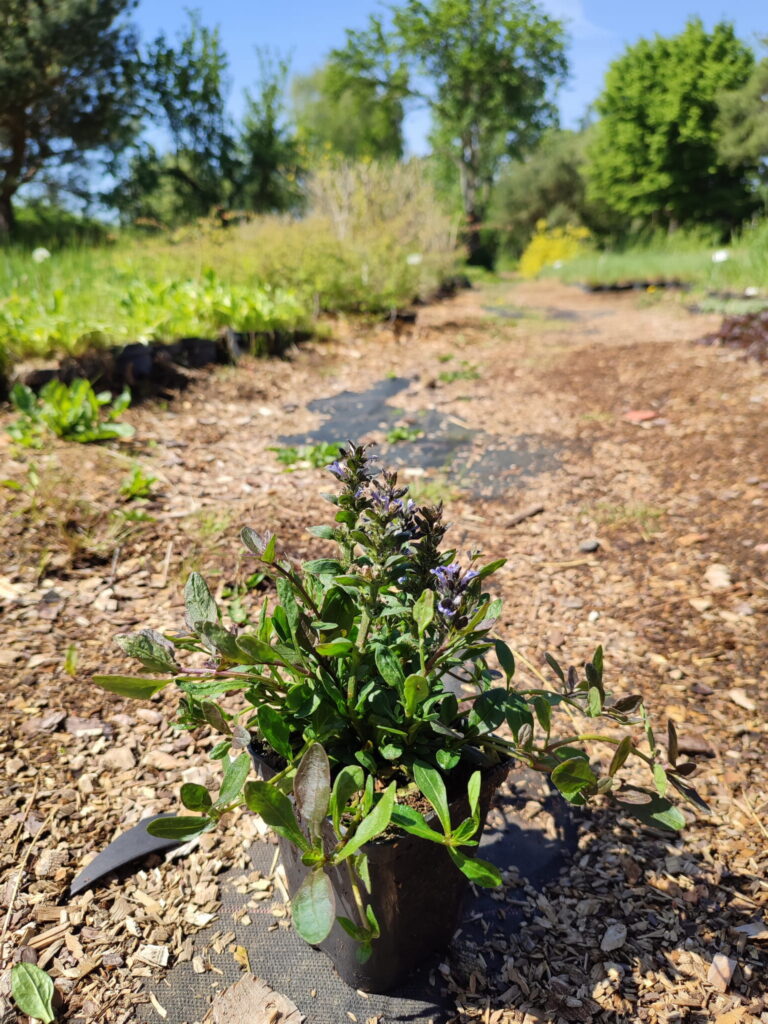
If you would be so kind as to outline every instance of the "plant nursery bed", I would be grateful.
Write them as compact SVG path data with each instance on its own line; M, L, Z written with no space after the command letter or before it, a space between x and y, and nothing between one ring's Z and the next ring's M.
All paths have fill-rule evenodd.
M499 282L420 309L416 325L360 327L337 322L335 337L268 358L186 369L187 387L123 413L136 432L129 442L105 446L50 442L40 451L14 449L3 429L0 444L0 614L2 618L0 736L0 963L33 962L49 972L58 994L57 1020L78 1024L201 1023L230 985L252 974L297 1008L289 1023L436 1021L469 1024L532 1024L582 1021L603 1024L768 1024L768 771L768 378L762 365L729 348L693 344L720 326L720 316L693 315L666 295L651 303L635 292L590 294L554 282ZM538 880L510 871L501 890L470 898L459 936L416 986L379 998L341 989L316 952L298 943L285 902L273 837L254 814L233 811L187 855L156 856L71 897L68 885L99 851L146 816L176 811L182 783L219 788L220 766L205 757L217 740L207 727L184 733L172 728L173 701L165 690L146 702L129 702L94 687L93 674L126 671L113 635L150 627L174 632L183 624L183 581L192 569L204 573L227 616L253 616L268 590L237 538L241 525L274 530L284 550L300 560L316 549L306 527L325 520L323 469L312 466L320 431L336 442L358 427L349 394L363 401L364 430L421 501L443 499L459 557L480 546L486 560L507 557L493 587L505 604L499 633L515 640L519 685L537 686L547 650L564 663L583 663L603 643L606 687L618 696L641 692L655 719L676 721L682 755L698 764L694 782L712 811L684 810L688 827L675 835L637 824L598 804L581 817L573 851L559 870ZM545 800L519 786L513 773L485 840L486 858L518 814L534 830L547 830ZM483 306L574 311L579 318L507 319L485 313ZM0 1021L25 1024L10 1000L8 970L0 967ZM138 497L120 491L136 465L154 482ZM369 397L388 380L373 423Z

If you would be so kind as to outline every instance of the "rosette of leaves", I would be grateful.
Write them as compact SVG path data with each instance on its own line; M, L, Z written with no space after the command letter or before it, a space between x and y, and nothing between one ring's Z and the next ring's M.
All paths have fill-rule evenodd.
M186 629L171 637L149 629L116 638L125 652L141 661L142 673L135 676L97 676L95 682L114 693L145 699L173 684L180 695L178 724L186 730L208 725L222 736L210 754L226 766L217 797L200 785L184 784L180 797L189 815L158 820L149 827L152 832L185 840L214 827L224 813L242 804L260 815L278 833L296 845L310 871L293 901L294 926L310 943L322 942L333 924L336 909L327 870L342 865L351 873L358 920L338 919L366 954L380 932L370 902L365 844L400 830L442 845L461 871L480 885L500 885L498 869L473 855L482 827L479 798L482 771L510 758L547 774L565 799L578 805L599 794L611 795L622 811L657 827L680 829L686 821L667 793L672 789L699 806L706 807L687 781L693 765L678 762L674 727L670 726L667 762L663 761L639 695L613 700L604 685L602 648L582 669L564 669L548 655L556 683L552 689L516 686L514 651L493 632L502 604L485 588L503 560L482 564L474 552L463 567L454 550L445 549L441 507L416 506L393 473L377 473L369 448L349 442L329 468L341 487L328 498L335 508L334 523L311 529L335 553L298 564L279 552L276 537L244 528L242 542L274 584L251 627L228 626L203 577L193 572L185 587ZM277 770L269 781L248 779L253 766L246 748L254 740ZM650 777L647 787L621 780L629 758L645 763ZM612 746L614 756L601 774L589 752L593 743ZM455 823L448 802L466 791L469 815ZM571 719L605 719L611 730L574 729ZM569 710L567 735L556 736L553 729L559 711ZM205 655L205 667L184 667L187 651ZM458 669L463 677L459 692L450 678ZM416 808L430 805L429 816Z

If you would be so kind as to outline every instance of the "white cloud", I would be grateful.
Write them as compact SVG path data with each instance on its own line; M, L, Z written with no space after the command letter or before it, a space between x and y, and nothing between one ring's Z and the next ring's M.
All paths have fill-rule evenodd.
M552 15L566 22L566 27L574 39L583 40L605 39L613 35L612 31L593 23L586 16L582 0L542 0L542 6Z

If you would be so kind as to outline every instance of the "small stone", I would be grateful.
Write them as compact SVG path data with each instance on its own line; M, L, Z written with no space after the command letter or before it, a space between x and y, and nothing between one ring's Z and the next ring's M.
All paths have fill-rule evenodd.
M79 737L84 737L104 735L110 735L113 731L110 726L98 719L85 719L71 715L66 718L64 726L66 732Z
M118 770L127 770L135 767L135 758L130 748L124 746L122 747L114 747L107 750L101 755L101 762L106 767Z
M737 965L735 960L729 958L723 954L719 953L714 956L707 975L707 982L722 993L726 992L730 984L735 969Z
M712 603L709 599L703 598L690 598L689 603L695 610L702 613L712 607Z
M704 574L704 578L710 589L717 590L727 589L731 587L732 581L730 571L727 566L721 563L712 563L706 570Z
M55 732L66 718L66 712L62 711L53 711L45 715L28 719L21 725L20 730L23 734L30 735Z
M600 617L600 613L594 609L589 612L587 617L589 622L592 623L596 622Z
M143 763L148 766L153 767L161 771L172 771L177 769L181 766L179 760L171 754L161 751L148 751L143 758Z
M746 693L744 689L739 687L728 689L727 693L731 701L744 710L753 713L756 709L756 704Z
M163 715L159 712L153 709L147 708L140 708L134 712L137 718L152 725L160 725L163 721Z
M579 551L583 553L591 553L597 551L600 547L600 542L595 538L590 538L583 541L579 544Z
M713 748L703 736L693 733L683 733L678 738L678 746L679 752L689 756L698 755L710 757L716 756Z
M615 923L608 926L601 941L601 951L608 952L621 948L625 943L627 935L627 929L625 925L621 923Z
M755 545L753 549L755 553L764 555L768 555L768 543L761 543L756 545Z
M571 609L578 609L582 608L584 603L582 599L575 596L565 598L564 603L564 607Z

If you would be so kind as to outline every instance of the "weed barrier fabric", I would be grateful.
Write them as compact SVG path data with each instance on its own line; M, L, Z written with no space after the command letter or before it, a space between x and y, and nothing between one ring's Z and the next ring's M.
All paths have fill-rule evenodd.
M473 498L491 499L504 497L511 488L519 487L526 479L557 470L567 446L563 439L535 434L521 434L507 440L465 425L456 417L444 414L433 408L406 413L387 401L407 389L412 382L409 378L386 378L363 392L344 391L336 395L308 402L307 409L326 417L321 425L311 432L279 437L280 445L293 446L342 443L348 439L365 438L376 431L386 431L407 420L409 426L422 432L416 439L382 446L381 465L393 468L418 467L422 470L447 474L452 484Z
M450 992L439 967L444 963L460 985L463 970L471 971L474 956L481 948L490 973L500 967L502 954L489 947L489 939L497 939L496 948L503 949L504 937L517 933L523 923L518 906L492 898L489 890L471 889L451 948L414 974L403 987L388 995L362 994L343 983L324 954L307 945L290 926L279 925L273 910L284 907L279 895L247 908L250 926L238 920L250 896L238 894L232 883L241 877L233 874L222 887L222 907L214 923L194 936L194 957L201 957L207 969L198 975L189 961L173 967L163 980L148 986L167 1014L166 1024L192 1024L203 1020L213 996L241 979L243 972L230 949L238 944L246 947L252 973L292 1001L305 1016L306 1024L340 1024L354 1016L360 1024L373 1018L381 1024L451 1024L456 1018L455 995ZM481 845L481 855L503 869L516 868L521 878L538 888L555 879L577 845L577 824L568 807L536 773L514 771L495 798ZM253 844L253 867L266 876L272 866L276 845L266 842ZM156 1023L158 1016L150 1003L138 1007L137 1020ZM235 934L219 954L208 948L216 934ZM532 819L524 810L534 799L542 808ZM515 886L507 892L512 901L519 895Z

